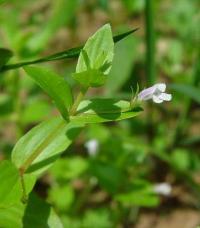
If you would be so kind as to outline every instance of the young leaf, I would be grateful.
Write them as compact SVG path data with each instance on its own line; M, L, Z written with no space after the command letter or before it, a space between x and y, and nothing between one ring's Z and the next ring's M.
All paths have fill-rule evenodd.
M114 45L114 41L113 41L111 28L109 24L106 24L97 31L94 35L90 37L83 48L84 51L86 52L90 62L90 68L95 69L99 69L103 65L106 63L111 63L113 59ZM78 61L76 68L76 73L78 73L83 72L88 70L88 69L83 53L85 52L81 52ZM108 74L110 70L110 68L103 72L104 74Z
M142 110L143 109L139 107L131 108L130 106L130 102L122 100L110 99L90 99L92 100L88 100L82 101L78 108L76 116L71 116L70 119L72 123L85 123L83 124L92 123L96 123L114 121L119 121L119 120L131 118L137 116Z
M60 153L64 151L72 142L80 131L83 126L82 124L77 125L72 123L67 124L61 117L55 117L50 120L45 121L33 128L17 142L12 152L12 160L15 165L19 168L30 173L34 172L38 174L45 170L59 157Z
M92 87L97 87L102 86L105 82L107 77L99 70L95 69L89 69L86 71L82 72L73 74L73 78L80 83L83 87L87 88L91 86ZM87 80L84 79L88 78L87 79Z
M44 91L48 93L48 94L55 102L55 103L64 119L68 119L69 113L68 115L68 110L71 106L73 101L72 94L69 86L65 80L61 77L53 72L47 69L39 67L26 67L24 68L27 73Z
M89 83L89 86L93 87L95 84L95 87L104 84L105 80L105 76L110 72L112 60L113 60L114 46L114 41L113 41L111 28L109 24L106 24L96 32L93 36L89 38L80 54L76 68L76 74L74 74L74 78L82 85L86 87ZM102 77L103 79L100 78Z

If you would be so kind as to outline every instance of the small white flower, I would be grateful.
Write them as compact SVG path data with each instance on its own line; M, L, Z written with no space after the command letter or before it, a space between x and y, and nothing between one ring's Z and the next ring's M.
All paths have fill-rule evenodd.
M89 155L91 156L95 156L98 152L99 148L99 144L98 140L94 139L92 139L90 140L85 143L85 148L86 146Z
M143 90L138 94L138 100L147 100L151 99L156 103L162 103L164 101L170 101L172 99L172 95L170 94L165 93L166 88L166 84L164 83L158 83L154 85L153 86Z
M172 188L170 184L166 183L158 183L160 184L156 184L154 187L154 192L161 195L168 196L171 194Z

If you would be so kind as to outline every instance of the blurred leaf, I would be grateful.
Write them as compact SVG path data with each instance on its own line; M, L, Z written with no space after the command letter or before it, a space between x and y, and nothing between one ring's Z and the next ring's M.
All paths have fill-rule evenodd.
M51 167L50 171L53 176L57 179L72 179L76 178L82 174L88 167L88 163L86 159L84 159L81 157L76 156L76 157L67 158L63 158L56 161L54 165Z
M110 193L112 194L116 193L119 189L125 182L125 178L123 174L120 169L109 163L99 162L101 161L95 160L91 160L90 165L90 169L91 175L95 176L98 180L100 185L104 188Z
M8 115L11 113L12 113L13 109L13 106L12 99L9 95L5 94L0 94L0 117Z
M47 23L43 25L45 26L40 26L41 30L31 36L31 38L27 43L28 48L33 52L37 52L43 49L49 42L55 33L59 30L61 26L65 25L69 25L69 24L74 16L75 18L75 12L77 9L79 5L79 1L77 0L72 0L74 1L68 0L56 0L58 1L53 1L51 2L52 14L50 18L45 22Z
M60 153L64 151L72 142L80 131L84 124L78 125L70 123L68 125L62 118L56 117L49 120L45 121L33 128L18 141L14 148L12 152L12 160L15 165L19 168L24 168L25 170L28 168L27 172L31 173L36 171L36 173L40 173L46 169L59 157Z
M80 227L93 227L104 228L108 228L113 227L113 225L110 218L109 213L109 211L105 210L88 210L85 214L82 221L82 226Z
M0 69L4 66L13 55L12 51L11 51L8 49L4 48L0 48Z
M120 194L119 194L114 198L120 202L126 205L133 206L156 207L159 203L159 199L155 192L154 192L152 184L151 184L147 181L144 179L135 179L132 184L131 187L132 190L128 192Z
M71 107L73 100L72 94L69 86L65 80L61 77L53 72L45 68L37 67L26 67L24 68L27 73L44 91L48 93L48 94L55 102L60 112L64 119L68 119L68 109Z
M49 202L53 203L53 204L58 210L65 211L68 209L69 209L73 202L75 197L74 194L73 188L69 185L64 185L66 186L53 186L50 190L49 188L48 196Z
M170 162L172 166L176 169L180 171L187 171L190 167L190 157L188 151L183 149L176 149L171 155L171 157Z
M159 202L159 199L155 194L146 192L148 193L146 193L141 191L133 191L133 192L122 194L120 194L116 196L116 200L117 200L124 204L131 206L153 207L158 206Z
M131 118L137 116L143 110L140 107L130 108L130 102L121 100L113 99L90 99L92 100L88 100L82 101L78 108L76 116L71 116L70 120L71 119L72 123L96 123L112 121L119 121L119 120Z
M49 204L48 204L44 201L34 194L31 194L29 198L28 204L25 211L23 218L23 227L32 228L63 228L63 225L62 225L60 220L54 211L50 206Z
M127 80L130 77L133 66L137 51L138 41L138 40L132 37L130 37L123 41L125 42L120 43L116 46L115 47L115 53L112 68L109 76L106 83L106 91L109 95L119 90ZM126 60L126 61L123 60L127 59Z
M21 119L22 123L26 125L29 124L36 123L40 121L44 120L44 118L49 116L51 109L50 105L46 102L41 100L37 100L35 99L33 100L29 100L24 108Z
M171 84L170 87L173 91L178 92L184 95L184 97L188 97L192 99L198 103L200 104L200 89L190 85L182 84Z

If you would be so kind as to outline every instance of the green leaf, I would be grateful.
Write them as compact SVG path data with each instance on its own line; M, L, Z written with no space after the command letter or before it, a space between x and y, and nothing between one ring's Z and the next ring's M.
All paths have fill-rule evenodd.
M75 80L76 80L82 85L86 87L87 87L89 83L90 86L98 86L102 85L105 81L105 76L106 74L107 76L110 71L114 53L114 41L113 41L111 28L109 24L106 24L97 31L94 35L89 38L80 54L76 68L76 73L74 76ZM103 77L102 81L101 77Z
M12 51L11 51L8 49L4 48L0 48L0 69L4 66L13 55Z
M70 88L66 81L61 77L53 72L47 69L39 67L26 67L24 68L27 73L44 91L48 93L48 94L55 102L55 103L64 119L68 119L68 110L71 106L73 101L73 99Z
M84 124L75 124L71 123L67 124L61 117L56 117L49 120L45 121L33 128L17 142L12 152L12 160L15 165L19 168L25 169L29 173L33 172L38 174L45 170L59 157L60 153L64 151L72 142L80 131Z
M114 41L113 41L111 28L109 24L107 24L102 27L92 36L88 39L83 49L86 52L90 62L90 68L93 69L98 69L101 67L106 63L111 63L113 59L114 45ZM76 68L76 73L78 73L83 72L88 70L88 69L83 53L85 52L81 52L78 61ZM102 73L108 74L110 70L110 69L108 69Z
M9 192L7 192L4 196L3 200L0 201L0 208L5 208L3 209L13 206L11 205L17 204L22 201L21 200L23 195L22 186L20 178L18 178L16 183L14 184L13 185ZM36 180L36 177L34 175L26 174L24 176L24 180L26 192L26 194L29 194L33 188ZM17 173L19 172L18 170Z
M64 186L53 186L50 190L49 188L48 195L48 202L52 203L60 210L65 211L71 207L75 197L75 194L72 186L64 184L66 185Z
M50 172L52 176L59 180L66 180L73 179L77 178L86 171L88 167L88 163L87 160L81 157L77 156L72 156L74 157L58 159L51 168L49 172Z
M0 181L1 185L0 190L0 208L5 208L9 207L14 204L17 203L21 202L22 194L22 189L21 182L19 174L19 170L16 168L14 164L9 161L4 161L0 162ZM35 183L35 177L29 174L24 176L24 181L26 189L26 193L28 194L32 189Z
M23 222L22 220L25 207L22 203L17 203L19 204L15 204L8 208L4 209L5 208L0 208L0 227L5 228L14 228L12 227L19 228L23 228Z
M4 209L0 209L0 227L5 228L14 228L12 227L19 228L36 228L34 227L41 228L63 228L63 227L58 217L50 206L50 205L46 203L34 194L31 194L29 198L28 203L27 205L20 203L15 204L8 208Z
M105 85L107 94L112 94L120 90L121 88L131 75L131 71L132 71L134 66L134 62L138 54L139 40L135 37L131 36L127 38L127 39L115 46L115 53L111 71Z
M132 206L136 206L153 207L158 206L159 202L159 198L155 194L149 193L147 191L147 193L140 191L133 191L133 192L122 194L120 194L116 196L116 200L124 204Z
M104 188L110 193L113 194L118 191L121 185L122 187L123 179L124 181L124 176L121 170L113 165L103 162L91 160L90 167L90 171L92 176L95 176L98 180L99 184Z
M57 228L63 228L63 226L60 221L60 220L54 211L50 206L50 205L45 202L36 195L35 194L31 194L23 217L23 227L32 228Z
M89 70L82 72L73 74L73 78L80 83L83 87L87 88L91 86L92 87L97 87L101 86L106 83L105 82L107 77L99 70L93 69L89 69Z
M192 99L198 103L200 104L200 88L195 87L191 85L181 84L173 84L169 87L172 89L176 92L182 93L185 97L188 97Z
M2 161L0 164L0 184L1 182L0 191L0 205L2 204L6 197L6 196L10 194L13 188L19 179L19 173L16 167L9 161Z
M70 119L73 123L96 123L114 121L119 121L119 120L131 118L137 116L142 110L142 108L137 106L138 107L132 108L130 106L130 102L122 100L112 99L100 99L96 98L98 99L94 99L82 101L78 108L76 116L71 116Z

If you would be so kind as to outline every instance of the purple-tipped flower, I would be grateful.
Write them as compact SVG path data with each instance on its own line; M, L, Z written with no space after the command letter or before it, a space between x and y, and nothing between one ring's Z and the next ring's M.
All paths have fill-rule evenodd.
M138 100L139 100L143 101L152 99L154 103L162 103L164 101L170 101L172 99L172 95L170 94L165 93L166 88L166 84L164 83L160 83L153 85L153 86L143 90L138 94Z

